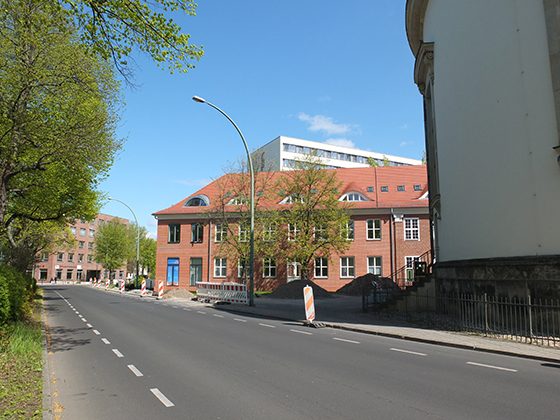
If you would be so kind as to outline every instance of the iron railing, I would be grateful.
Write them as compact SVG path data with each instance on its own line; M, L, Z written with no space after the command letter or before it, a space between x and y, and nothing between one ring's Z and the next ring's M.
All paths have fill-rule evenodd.
M407 320L428 327L479 334L486 336L519 342L554 347L560 347L560 300L535 300L530 296L521 299L483 295L479 296L463 295L436 296L427 294L415 293L402 299L402 303ZM363 295L363 311L379 310L387 305L395 295L395 291L385 290L375 290L370 293Z

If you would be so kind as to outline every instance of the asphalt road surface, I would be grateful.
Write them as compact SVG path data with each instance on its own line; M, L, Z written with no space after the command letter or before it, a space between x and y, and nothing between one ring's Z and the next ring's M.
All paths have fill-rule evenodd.
M110 292L85 286L58 286L45 286L44 299L48 337L48 370L54 412L61 420L224 419L260 420L265 419L499 419L560 418L560 366L536 361L412 342L328 328L313 329L300 324L221 311L195 302L179 303Z

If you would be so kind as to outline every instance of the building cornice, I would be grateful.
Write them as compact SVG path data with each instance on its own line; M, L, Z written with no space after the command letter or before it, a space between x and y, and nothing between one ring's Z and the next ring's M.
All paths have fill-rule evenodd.
M405 19L406 31L409 45L413 54L417 57L418 53L423 42L423 31L425 15L429 0L407 0L406 6Z

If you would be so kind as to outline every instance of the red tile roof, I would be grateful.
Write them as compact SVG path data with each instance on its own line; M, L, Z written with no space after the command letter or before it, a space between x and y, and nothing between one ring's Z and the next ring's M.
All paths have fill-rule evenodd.
M427 170L425 165L415 165L411 166L401 166L354 168L328 169L337 172L338 180L342 181L341 196L350 192L358 192L370 200L353 202L352 208L357 209L367 208L418 207L428 207L427 190ZM227 174L170 207L154 213L155 216L166 215L199 213L209 207L184 207L185 203L192 197L204 195L209 198L211 208L213 198L217 196L220 191L218 186L231 174ZM279 171L272 174L274 181L287 172ZM398 186L403 186L405 191L398 191ZM387 192L382 192L382 187L387 187ZM419 191L415 191L415 186L419 186ZM372 192L368 192L368 187L372 187Z

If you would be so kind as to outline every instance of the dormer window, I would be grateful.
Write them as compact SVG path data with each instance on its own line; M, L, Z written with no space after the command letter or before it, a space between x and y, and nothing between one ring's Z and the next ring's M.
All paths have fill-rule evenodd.
M341 197L340 201L356 202L359 201L369 201L368 199L361 194L360 193L352 192L353 193L348 193L342 197Z
M405 190L405 186L403 185L398 185L397 187L397 191L400 192L404 192Z
M296 193L294 194L292 194L285 198L279 203L282 204L291 204L297 202L303 203L304 201L304 196Z
M250 201L247 197L240 195L231 199L227 204L228 205L249 205Z
M203 195L199 195L188 199L184 206L185 207L202 207L209 206L209 200L207 196Z
M421 185L414 185L414 191L422 191L422 189Z

